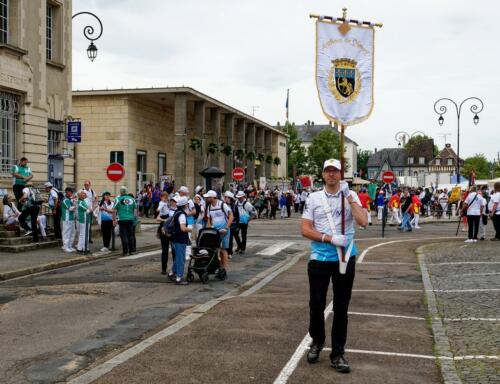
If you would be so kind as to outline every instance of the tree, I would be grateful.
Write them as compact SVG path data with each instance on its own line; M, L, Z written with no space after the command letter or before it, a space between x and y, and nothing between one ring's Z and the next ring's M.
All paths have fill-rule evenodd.
M461 167L460 172L461 175L469 178L472 171L474 171L476 175L476 179L489 179L491 175L490 169L490 165L484 154L476 154L475 156L464 159L464 165Z
M284 126L283 131L289 135L288 139L287 158L288 170L288 175L293 175L295 170L296 175L307 173L307 154L306 150L302 145L302 141L299 136L299 133L294 123L291 123L287 121Z
M364 177L366 178L368 174L367 169L367 163L369 158L373 153L373 151L369 150L362 150L358 148L357 152L357 156L358 172L360 176L360 177Z
M426 140L433 139L433 138L426 135L417 135L412 137L411 137L408 141L404 146L404 148L408 149L409 147L414 145L421 141ZM433 147L433 155L434 157L438 155L439 154L439 150L438 146L434 144Z
M331 129L324 129L314 137L312 143L308 149L309 164L311 172L320 177L321 175L323 163L327 159L333 158L340 159L340 136Z

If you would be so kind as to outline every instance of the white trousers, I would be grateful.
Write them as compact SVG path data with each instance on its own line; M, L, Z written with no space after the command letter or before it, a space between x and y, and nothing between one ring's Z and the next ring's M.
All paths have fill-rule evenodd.
M62 221L62 230L63 248L66 249L71 249L73 245L75 234L75 222L73 221Z
M86 229L87 224L83 223L78 223L78 239L77 250L81 251L85 251L89 250L88 247L88 233Z
M414 214L414 217L411 222L411 225L415 227L415 228L419 228L419 223L418 225L419 219L419 214Z
M368 209L364 208L363 209L366 213L368 221L368 223L372 223L371 214L371 213Z
M396 223L401 224L401 217L399 208L394 208L394 206L391 210L392 212L391 223L398 222Z
M46 216L44 215L39 215L37 219L39 229L42 237L45 238L46 236Z
M381 206L378 206L377 208L378 214L377 218L379 219L377 220L382 220L383 216L383 208L385 207Z

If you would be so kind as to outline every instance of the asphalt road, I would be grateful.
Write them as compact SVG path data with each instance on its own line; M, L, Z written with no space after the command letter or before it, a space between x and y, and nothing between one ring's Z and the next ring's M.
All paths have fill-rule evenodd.
M206 285L195 283L183 288L169 284L159 272L159 255L152 255L134 260L109 260L66 268L0 284L0 369L3 383L45 383L62 382L100 364L115 355L163 329L184 316L196 305L206 303L240 287L257 275L296 255L305 254L298 262L255 293L222 302L185 328L160 342L102 378L101 382L131 383L160 382L273 382L304 336L307 328L307 285L305 270L307 242L300 237L297 219L255 222L250 229L249 248L246 256L237 256L232 260L228 281L212 281ZM428 240L421 240L395 244L372 251L369 260L409 263L395 266L390 271L376 264L366 264L358 267L357 289L378 289L385 286L409 289L394 296L389 302L383 293L359 293L354 296L352 310L364 312L384 311L423 318L421 283L415 260L414 248ZM435 239L454 235L455 224L427 224L417 232L402 234L389 226L384 240L380 240L380 225L357 231L360 249L383 242L416 238ZM377 346L388 351L393 345L383 321L352 316L351 327L360 332L350 330L354 346L361 348ZM401 329L396 338L400 351L433 355L430 333L423 320L417 323L397 319L390 322ZM413 364L412 378L401 382L439 382L433 360L402 359L396 369L395 381ZM373 370L382 373L381 365L395 362L384 356L370 356L354 371L364 373L360 380ZM290 378L291 382L303 382L312 372L301 363ZM290 242L288 247L273 255L256 255L261 251ZM329 377L332 371L323 366L315 371L319 378ZM373 345L384 341L389 344Z

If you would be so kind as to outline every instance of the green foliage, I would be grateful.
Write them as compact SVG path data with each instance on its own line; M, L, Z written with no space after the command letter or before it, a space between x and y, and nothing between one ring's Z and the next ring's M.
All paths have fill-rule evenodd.
M279 157L275 157L273 160L274 165L279 166L281 163L281 161Z
M267 162L265 163L271 164L273 163L273 159L272 155L268 155L265 160Z
M221 153L222 153L226 156L228 156L232 154L233 149L231 145L223 145L223 147L221 151Z
M249 152L247 152L245 158L250 161L254 161L255 159L255 153L251 151Z
M237 151L236 149L235 155L238 160L242 160L244 158L245 154L244 150L242 149L238 149Z
M209 143L207 147L207 153L210 154L214 154L216 153L218 149L218 145L215 143Z
M265 155L261 153L259 153L256 158L257 158L257 161L258 159L261 163L264 162L265 158Z
M358 148L357 153L357 155L358 173L363 174L363 177L367 177L368 174L367 169L367 163L369 158L373 153L373 151L369 150L362 150Z
M308 169L308 161L306 148L302 147L302 140L300 139L298 131L294 124L287 121L284 126L283 131L289 135L288 142L287 153L288 175L293 175L295 169L296 174L299 175L307 173Z
M477 154L474 156L468 158L464 160L464 164L460 170L460 174L468 178L473 170L476 174L476 179L489 179L491 176L491 171L490 164L486 158L484 154Z
M426 135L417 135L415 136L410 138L406 144L405 144L404 148L408 149L411 146L419 142L424 140L433 139L433 138ZM434 143L433 150L433 156L437 156L439 152L439 148Z
M325 129L318 134L313 140L308 150L310 171L319 176L321 175L323 163L327 159L333 158L340 159L340 136L331 129Z
M195 151L201 147L202 143L201 139L200 139L196 137L194 138L192 138L190 143L189 148Z

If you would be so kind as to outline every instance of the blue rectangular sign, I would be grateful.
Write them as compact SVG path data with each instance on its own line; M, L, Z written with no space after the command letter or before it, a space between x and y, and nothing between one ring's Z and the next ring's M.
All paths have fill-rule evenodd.
M71 143L77 143L81 142L81 121L70 121L68 122L67 123L67 141Z

